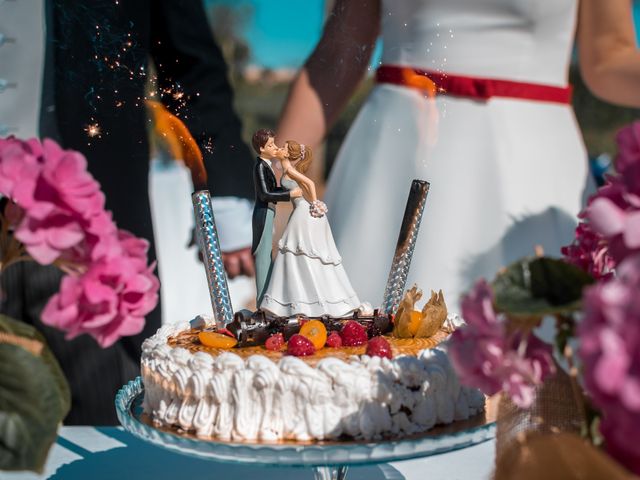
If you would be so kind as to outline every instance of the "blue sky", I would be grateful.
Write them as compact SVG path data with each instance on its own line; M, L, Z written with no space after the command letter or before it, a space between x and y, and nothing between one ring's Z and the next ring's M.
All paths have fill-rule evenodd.
M242 9L247 9L251 13L244 26L243 33L250 46L252 57L249 63L268 68L297 68L306 58L310 54L320 37L324 18L325 0L205 0L205 4L210 8L221 5Z
M320 37L324 20L325 0L204 0L206 7L211 8L220 5L246 9L252 13L246 20L242 33L249 43L252 57L249 63L267 68L298 68L313 49ZM634 14L636 26L636 33L640 42L640 0L634 0Z

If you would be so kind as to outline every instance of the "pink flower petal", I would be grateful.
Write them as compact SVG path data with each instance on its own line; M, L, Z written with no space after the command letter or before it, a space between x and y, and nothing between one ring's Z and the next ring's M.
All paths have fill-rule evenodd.
M70 223L64 227L58 228L52 228L47 231L47 240L50 245L61 251L75 245L84 238L84 232L80 226L76 223Z
M625 212L607 198L598 198L592 202L587 211L588 219L594 230L604 236L609 237L622 233L624 226L626 216Z
M623 236L625 245L631 249L635 249L640 248L640 211L636 211L627 215L626 225L625 226Z

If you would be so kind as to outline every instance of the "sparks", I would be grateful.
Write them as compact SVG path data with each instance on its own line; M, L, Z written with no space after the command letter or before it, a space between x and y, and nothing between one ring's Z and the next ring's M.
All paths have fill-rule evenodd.
M85 127L84 129L88 136L92 138L94 137L98 137L99 138L101 133L101 129L98 123L93 123L95 124L90 124Z

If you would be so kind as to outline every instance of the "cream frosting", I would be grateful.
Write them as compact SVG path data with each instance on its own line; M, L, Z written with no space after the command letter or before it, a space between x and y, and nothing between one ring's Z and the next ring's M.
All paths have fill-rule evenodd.
M437 425L468 418L484 410L484 397L478 390L461 386L446 354L446 346L422 351L418 356L399 356L391 360L379 357L353 356L347 362L333 357L322 358L315 367L294 356L284 356L277 363L262 355L253 355L245 360L230 351L215 357L203 352L192 353L185 349L167 346L167 338L189 328L189 322L161 326L156 334L143 342L142 377L145 386L144 409L158 425L177 427L203 437L214 437L224 440L332 440L346 435L355 439L374 440L423 432Z

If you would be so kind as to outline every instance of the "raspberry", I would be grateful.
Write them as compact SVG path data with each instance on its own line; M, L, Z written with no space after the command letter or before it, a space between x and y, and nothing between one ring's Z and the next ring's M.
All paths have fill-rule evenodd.
M368 341L367 347L366 354L370 356L374 356L385 357L391 360L392 356L391 346L385 338L381 336L377 336Z
M266 349L274 351L280 350L285 343L284 338L282 333L272 334L266 341L265 344Z
M351 320L344 325L340 334L343 346L356 346L365 344L367 342L368 338L366 330L361 324L355 321Z
M342 346L342 339L338 333L338 332L334 331L330 333L330 334L327 338L326 342L326 346L333 348L337 348Z
M294 334L289 340L287 346L287 354L295 356L304 356L313 355L316 350L312 342L307 338L299 334Z

